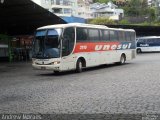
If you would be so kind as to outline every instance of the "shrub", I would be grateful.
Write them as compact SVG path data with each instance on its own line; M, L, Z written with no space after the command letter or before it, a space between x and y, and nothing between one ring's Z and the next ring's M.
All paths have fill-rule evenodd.
M128 20L124 19L120 21L119 20L119 24L126 25L130 24L130 22Z
M114 25L116 23L114 21L110 19L105 17L106 18L99 17L101 18L97 18L89 20L89 23L92 24L102 24L107 25L105 24L110 25Z

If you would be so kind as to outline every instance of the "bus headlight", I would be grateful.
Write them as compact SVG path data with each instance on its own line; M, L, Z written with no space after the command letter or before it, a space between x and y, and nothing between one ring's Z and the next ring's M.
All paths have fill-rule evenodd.
M59 64L60 64L60 61L56 61L51 63L52 65Z
M32 59L32 64L35 64L35 59Z

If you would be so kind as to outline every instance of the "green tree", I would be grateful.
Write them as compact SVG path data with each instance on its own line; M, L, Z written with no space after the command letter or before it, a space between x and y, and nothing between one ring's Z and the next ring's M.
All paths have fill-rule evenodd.
M123 8L125 12L126 15L131 16L137 16L141 15L142 9L142 1L140 0L132 0L128 1L128 4Z
M148 0L143 0L141 4L141 10L140 15L147 15L149 10L148 4Z
M120 21L119 20L119 24L123 25L127 25L130 24L128 20L124 19Z
M142 3L142 9L144 9L148 8L148 0L143 0Z
M102 24L107 25L105 24L110 25L114 25L116 23L114 21L108 18L101 18L103 17L99 18L92 19L88 22L91 24Z
M128 5L129 9L128 7L128 14L132 16L139 16L140 15L141 7L141 1L139 0L131 0Z
M150 21L155 21L156 17L156 12L155 8L150 8L148 11Z

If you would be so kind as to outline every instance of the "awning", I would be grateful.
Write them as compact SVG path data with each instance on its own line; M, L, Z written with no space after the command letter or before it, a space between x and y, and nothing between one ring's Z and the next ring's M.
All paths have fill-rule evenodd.
M30 0L4 0L0 0L0 30L0 34L17 35L28 34L33 34L36 28L47 25L58 24L62 24L66 23L64 20L52 13L38 5L32 1ZM2 4L1 1L3 2Z

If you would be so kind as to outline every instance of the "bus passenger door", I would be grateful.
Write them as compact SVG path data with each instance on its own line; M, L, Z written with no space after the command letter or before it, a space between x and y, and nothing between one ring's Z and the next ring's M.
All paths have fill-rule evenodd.
M69 27L65 29L64 30L62 42L62 63L61 61L62 65L62 69L65 70L75 69L74 68L74 60L75 62L74 58L75 59L73 54L71 54L73 50L75 41L75 28L71 27Z

